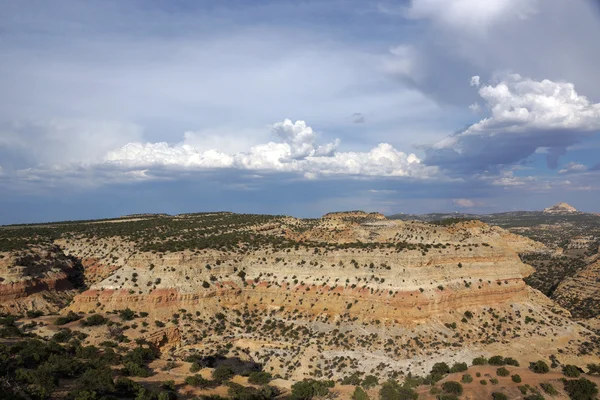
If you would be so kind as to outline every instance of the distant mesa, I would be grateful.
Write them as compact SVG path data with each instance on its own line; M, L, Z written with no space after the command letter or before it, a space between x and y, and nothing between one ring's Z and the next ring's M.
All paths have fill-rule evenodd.
M545 208L543 212L547 214L570 214L579 212L572 206L564 202L560 202L555 205L551 207L547 208Z
M333 212L323 215L322 219L340 219L344 220L351 219L366 219L383 220L387 218L383 214L375 212L369 213L358 210L353 211Z

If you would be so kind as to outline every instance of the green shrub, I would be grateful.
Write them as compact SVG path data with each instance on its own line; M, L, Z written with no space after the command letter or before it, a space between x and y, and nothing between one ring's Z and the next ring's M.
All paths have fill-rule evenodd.
M488 384L487 380L480 380L480 384L482 385L486 385Z
M464 363L456 363L451 367L450 371L451 373L462 372L467 371L468 368L467 364L463 362Z
M492 379L489 379L490 383L493 383L491 384L495 385L499 383L498 379L494 378L490 378Z
M505 365L518 366L516 367L520 366L519 362L516 359L509 357L505 358L504 359Z
M360 376L356 373L352 374L343 378L341 384L346 385L352 385L356 386L360 385L361 381L361 380Z
M572 400L592 400L596 397L598 393L598 389L597 385L593 382L585 378L582 378L574 380L563 380L565 390L569 395Z
M558 393L556 389L554 388L552 384L548 383L540 383L540 387L544 390L544 392L552 396L557 395Z
M384 383L383 384L380 390L380 400L418 400L418 395L412 388L408 387L399 385L396 381L391 380Z
M565 365L562 369L563 374L568 377L574 378L578 378L579 377L581 372L579 368L577 366L573 365Z
M462 376L461 382L467 384L473 382L473 378L470 374L466 374Z
M544 373L548 373L549 371L549 367L544 361L540 360L535 362L530 363L529 369L535 373L541 374Z
M541 394L537 393L533 393L529 395L525 397L524 396L524 400L545 400L545 399Z
M485 357L478 357L474 359L473 358L472 364L475 365L485 365L489 362L488 361Z
M454 381L447 381L442 384L442 390L446 393L458 395L460 395L463 393L463 389L462 385L458 382Z
M512 381L516 383L521 383L522 381L521 377L519 376L521 375L516 374L511 376Z
M379 382L378 378L372 375L367 375L363 380L361 384L362 387L367 390L378 385L380 383Z
M311 399L315 397L323 397L329 394L329 388L334 387L334 381L321 381L309 379L310 380L306 380L294 383L291 388L292 392L291 399L296 400L306 400Z
M587 365L588 371L589 369L589 374L600 374L600 363L598 364L591 363Z
M510 375L510 371L503 367L496 369L496 373L498 376L505 377Z
M196 363L198 362L193 362L191 366L190 367L190 372L194 373L198 372L201 368L200 364Z
M249 383L259 385L265 385L269 383L272 379L272 375L271 374L267 372L262 371L260 372L253 372L249 374L248 381Z
M127 321L133 320L136 317L135 312L128 308L127 309L121 310L119 312L119 316L122 320Z
M497 400L508 400L508 396L503 393L499 392L493 392L492 395L492 399Z
M432 374L439 374L444 375L449 373L450 371L450 367L444 362L440 362L434 364L430 372Z
M213 379L219 382L223 382L229 380L235 375L233 370L230 367L222 365L217 367L213 370L212 375Z
M76 321L82 318L81 316L77 314L72 311L69 311L67 315L59 317L55 320L55 325L64 325L71 322Z
M152 371L145 365L132 362L126 362L122 371L123 375L128 376L144 377L148 377L152 375Z
M186 377L184 381L186 383L185 384L189 385L203 389L209 388L217 385L215 382L204 378L197 374L195 375Z
M488 363L491 365L498 366L502 366L506 365L505 361L503 357L499 355L498 355L491 357L488 361Z
M459 400L459 398L457 395L444 393L442 394L437 396L437 399L440 400Z
M105 324L108 320L104 317L98 314L95 314L91 316L84 320L81 320L80 323L83 326L96 326Z
M352 395L352 400L369 400L369 396L367 394L361 387L357 386L354 391Z

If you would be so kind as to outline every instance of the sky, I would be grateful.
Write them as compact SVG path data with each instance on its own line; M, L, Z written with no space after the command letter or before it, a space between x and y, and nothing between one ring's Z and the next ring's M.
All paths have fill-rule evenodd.
M563 200L583 211L600 212L600 80L597 73L600 62L600 2L596 0L403 0L392 1L336 0L84 0L0 0L0 224L114 217L134 213L225 211L317 217L327 212L358 209L385 213L471 212L484 213L517 210L539 210Z

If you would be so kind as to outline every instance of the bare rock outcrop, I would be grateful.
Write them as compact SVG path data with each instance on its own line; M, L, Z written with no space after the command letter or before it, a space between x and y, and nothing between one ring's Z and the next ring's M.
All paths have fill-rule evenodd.
M66 305L76 292L74 284L77 280L79 273L75 262L69 258L56 246L33 246L25 250L5 253L0 259L0 312L7 313L22 313L29 310L34 310L46 312L53 312L57 311Z

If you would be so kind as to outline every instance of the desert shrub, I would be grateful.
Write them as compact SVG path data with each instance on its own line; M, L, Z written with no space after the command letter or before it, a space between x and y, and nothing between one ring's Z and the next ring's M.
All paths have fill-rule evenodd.
M454 381L447 381L442 384L442 390L446 393L458 395L460 395L463 393L463 389L462 385L458 382Z
M361 384L362 387L368 390L369 389L378 385L380 383L379 382L378 378L372 375L367 375L363 380Z
M279 395L279 391L276 387L264 386L260 388L246 387L229 381L228 386L228 394L231 399L238 400L264 400L273 399Z
M115 390L114 382L112 376L112 370L108 367L102 367L98 368L87 369L75 382L76 391L86 391L100 395L111 393Z
M308 380L301 381L293 384L291 389L292 389L291 399L298 400L306 400L311 399L315 397L321 397L326 396L329 392L329 388L334 387L334 381L319 381L310 379Z
M587 365L588 371L589 369L589 374L600 374L600 363L598 364L594 364L592 363Z
M122 370L122 374L125 376L148 377L152 375L150 368L145 365L132 362L126 362Z
M222 365L217 367L213 370L212 375L213 379L219 382L222 382L230 380L234 375L234 373L233 369L227 366Z
M437 398L439 400L459 400L459 397L453 394L441 393L443 394L438 395Z
M491 384L495 385L499 383L498 379L494 378L490 378L492 379L489 379L490 383L493 383Z
M509 357L505 358L504 359L505 365L518 366L516 367L520 366L519 362L516 359Z
M55 325L64 325L71 322L76 321L82 318L81 316L77 314L72 311L69 311L67 315L58 317L55 321Z
M475 365L485 365L489 362L488 361L485 357L478 357L474 359L473 358L472 364Z
M499 392L493 392L492 395L492 399L495 400L508 400L508 396L503 393Z
M480 380L480 384L483 385L487 385L488 381L487 383L487 380Z
M466 363L462 362L464 363L456 363L451 367L450 372L454 373L457 372L462 372L467 371L468 367Z
M121 310L119 312L119 316L122 320L127 321L133 320L135 317L135 312L128 308L127 309Z
M248 378L248 382L252 384L263 385L265 385L269 383L272 379L272 375L267 372L262 371L258 372L251 372Z
M491 365L498 366L502 366L506 365L505 361L503 357L499 355L498 355L491 357L488 361L488 363Z
M516 374L511 376L512 381L516 383L521 383L522 381L521 377L519 376L521 375Z
M216 382L206 379L201 376L197 374L195 375L186 377L184 381L185 383L186 384L203 389L209 388L217 385Z
M598 393L598 389L597 385L593 382L585 378L582 378L574 380L563 380L565 390L569 395L572 400L592 400L596 397Z
M505 377L510 375L510 371L503 367L496 369L496 374L499 376Z
M432 374L439 374L444 375L449 373L450 371L450 367L444 362L440 362L434 364L430 372Z
M96 326L104 324L108 321L107 320L106 318L98 314L95 314L91 316L84 320L81 320L80 323L83 326Z
M544 361L540 360L538 360L538 361L530 363L529 369L535 373L541 374L544 373L548 373L549 371L549 367Z
M147 348L139 346L129 351L124 357L124 362L132 362L138 364L146 364L156 358L156 352L150 348Z
M473 378L470 374L466 374L462 376L461 382L467 384L473 382Z
M190 367L190 372L194 373L198 372L201 368L200 364L194 361Z
M529 395L525 397L524 396L524 400L545 400L545 399L541 394L537 393L533 393Z
M369 396L367 394L361 387L357 386L354 391L351 398L353 400L369 400Z
M36 318L44 315L44 312L40 310L27 310L26 312L26 316L29 318Z
M581 372L577 366L573 365L565 365L562 369L563 374L568 377L574 378L578 378L579 377Z
M540 383L540 387L544 390L544 392L552 396L557 395L558 393L556 389L554 388L552 384L548 383Z
M418 394L411 388L404 385L399 385L396 381L390 380L383 384L380 390L380 400L418 400Z
M352 374L343 378L341 384L346 385L352 385L356 386L360 385L361 381L361 380L360 376L356 373Z

